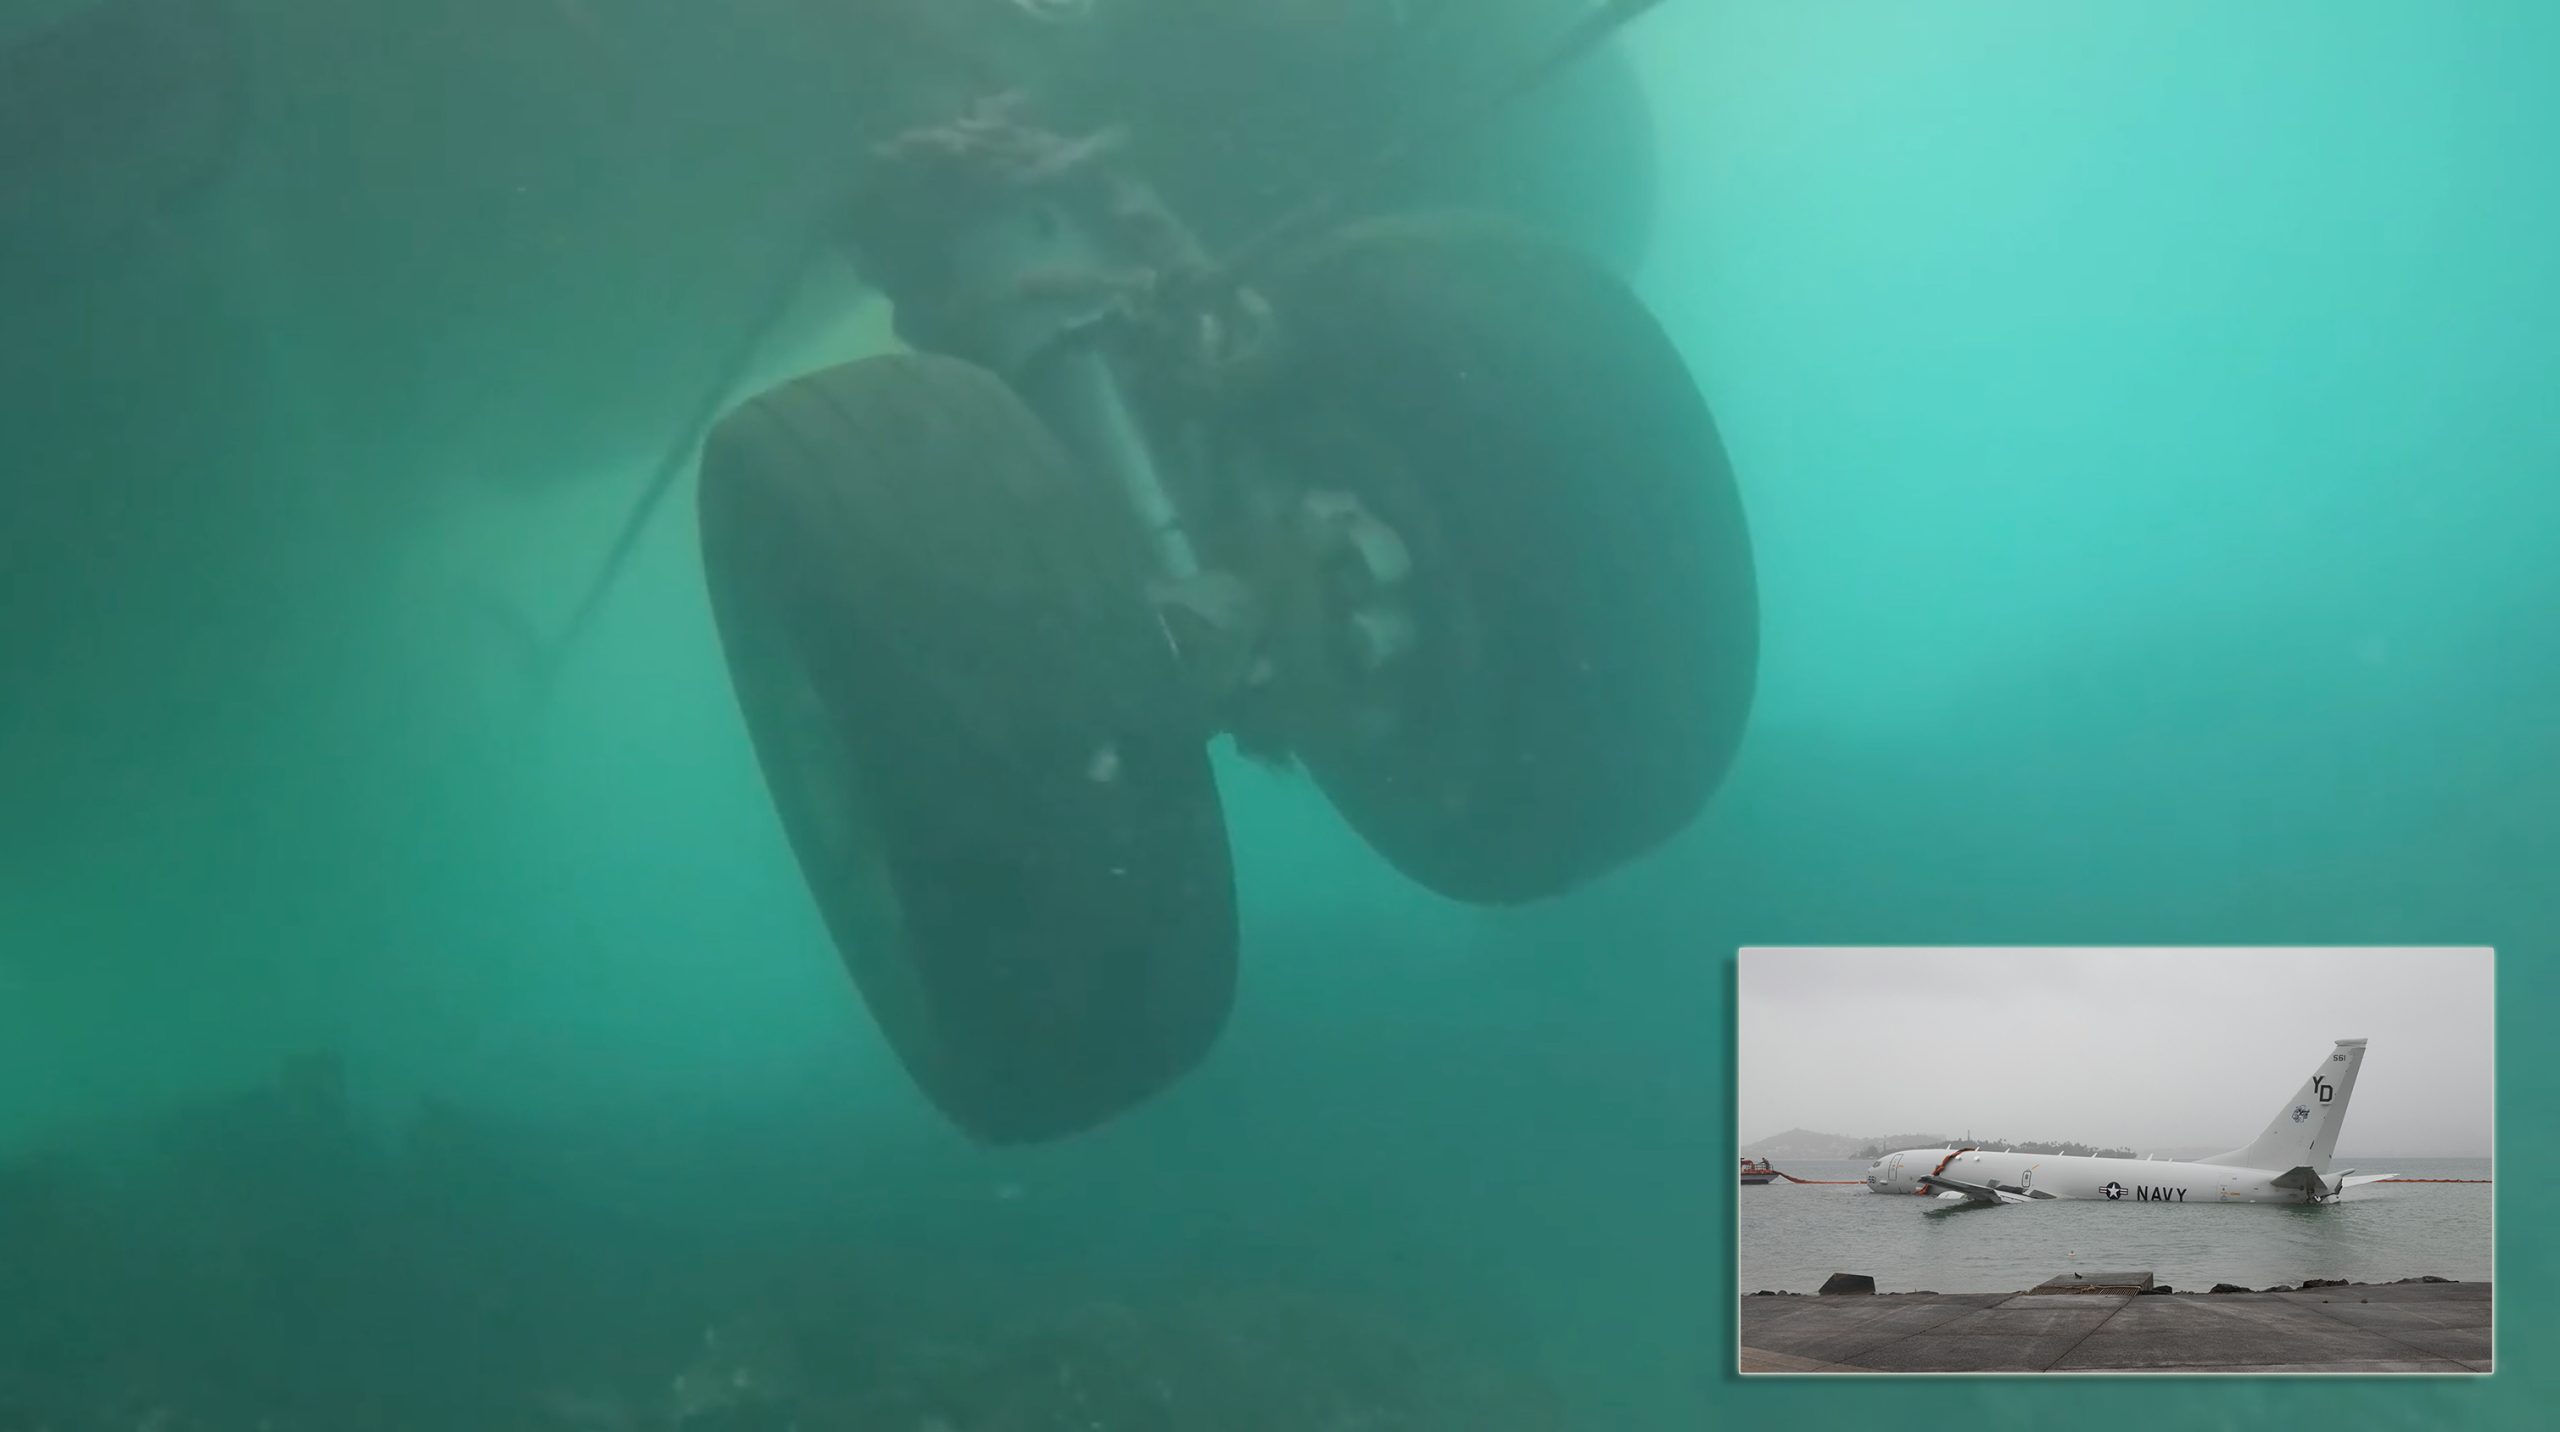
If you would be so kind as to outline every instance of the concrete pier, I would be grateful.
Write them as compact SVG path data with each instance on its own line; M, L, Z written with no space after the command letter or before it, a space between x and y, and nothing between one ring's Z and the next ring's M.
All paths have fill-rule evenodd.
M2015 1294L1759 1295L1741 1297L1741 1372L1977 1372L2488 1373L2491 1369L2491 1285L2484 1282L2356 1285L2267 1293L2032 1292Z

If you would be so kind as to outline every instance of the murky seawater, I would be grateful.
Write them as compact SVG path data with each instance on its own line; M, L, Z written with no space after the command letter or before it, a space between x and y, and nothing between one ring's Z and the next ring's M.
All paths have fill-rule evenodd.
M1908 1382L1841 1394L1730 1380L1723 1112L1732 1108L1733 952L1745 943L2317 943L2461 939L2500 947L2503 1049L2528 1049L2560 1005L2560 642L2560 403L2558 4L1667 3L1484 125L1422 123L1499 92L1596 0L410 0L11 0L0 8L0 1239L0 1432L487 1432L523 1426L698 1427L1646 1432L1888 1416L1932 1426L2445 1425L2508 1398L2515 1427L2549 1416L2529 1366L2456 1393L2353 1381L2099 1395L2068 1379ZM838 249L865 144L1021 86L1053 93L1072 132L1126 126L1142 176L1221 255L1410 129L1423 170L1363 198L1394 215L1452 204L1510 212L1624 277L1712 411L1740 493L1761 630L1741 755L1693 822L1555 899L1474 907L1404 878L1307 777L1212 748L1242 969L1231 1024L1191 1077L1087 1136L989 1151L939 1121L847 972L760 772L711 612L691 461L707 407L891 349L896 306ZM2488 1274L2490 1185L2388 1185L2336 1209L2053 1206L1950 1214L1840 1186L1741 1189L1741 1292L1866 1271L1887 1288L2009 1288L2074 1267L2146 1267L2175 1285ZM1628 573L1693 568L1672 524L1593 517L1632 468L1618 424L1597 443L1521 442L1493 455L1553 454L1557 521L1470 548L1484 591L1577 599L1500 641L1459 621L1438 650L1552 657L1447 709L1493 721L1573 688L1592 644L1668 622L1726 631L1735 604L1646 599ZM1733 709L1641 726L1664 663L1598 664L1632 676L1560 749L1687 761ZM1567 366L1490 412L1581 420L1617 392L1604 366ZM2503 1336L2560 1331L2533 1302L2545 1223L2511 1223ZM1507 289L1452 332L1552 333L1556 311ZM2546 1080L2503 1085L2511 1129L2560 1119ZM1555 771L1454 717L1445 749ZM1569 829L1547 816L1451 821L1451 838ZM1957 1045L1989 1077L2034 1077L2033 1052ZM896 646L943 651L945 625L900 611ZM966 723L1035 720L1067 680ZM1475 454L1410 470L1491 491ZM2505 1146L2520 1185L2546 1181L2531 1137ZM1650 808L1662 784L1567 787ZM133 1129L131 1169L86 1162Z

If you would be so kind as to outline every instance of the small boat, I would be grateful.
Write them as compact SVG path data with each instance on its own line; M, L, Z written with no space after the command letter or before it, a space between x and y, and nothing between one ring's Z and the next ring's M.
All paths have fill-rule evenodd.
M1740 1163L1740 1185L1767 1185L1783 1176L1764 1159L1755 1161L1749 1158L1741 1158Z

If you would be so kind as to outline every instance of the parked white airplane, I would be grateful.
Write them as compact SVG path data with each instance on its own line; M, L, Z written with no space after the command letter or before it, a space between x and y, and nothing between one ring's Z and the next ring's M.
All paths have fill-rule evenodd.
M1970 1204L2011 1204L2056 1198L2144 1202L2207 1203L2303 1203L2335 1200L2346 1188L2390 1178L2390 1174L2354 1175L2354 1170L2327 1171L2337 1136L2366 1048L2366 1039L2337 1040L2334 1049L2252 1145L2195 1162L1936 1148L1897 1151L1874 1161L1864 1179L1872 1193L1923 1194Z

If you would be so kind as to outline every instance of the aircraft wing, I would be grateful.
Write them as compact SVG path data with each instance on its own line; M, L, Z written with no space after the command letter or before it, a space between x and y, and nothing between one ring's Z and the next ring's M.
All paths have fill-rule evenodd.
M1961 1195L1969 1201L1987 1204L2012 1204L2029 1202L2028 1196L1988 1185L1953 1179L1940 1175L1927 1175L1919 1179L1920 1186L1936 1191Z
M2341 1189L2388 1180L2398 1177L2396 1174L2384 1173L2382 1174L2365 1174L2339 1178L2338 1185Z

